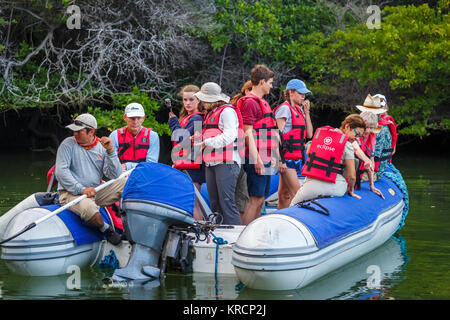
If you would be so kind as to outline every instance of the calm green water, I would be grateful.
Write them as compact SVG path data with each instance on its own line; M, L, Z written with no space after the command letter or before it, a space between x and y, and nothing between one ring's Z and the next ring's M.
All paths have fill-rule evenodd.
M70 289L68 283L70 274L58 277L27 277L14 275L7 268L4 262L0 260L0 299L148 299L152 300L229 299L409 299L450 299L450 220L448 214L448 206L450 202L450 173L449 162L446 156L397 155L395 165L402 173L408 186L410 201L410 209L405 225L398 234L379 248L303 289L295 291L272 292L252 290L236 286L239 282L235 277L219 277L217 282L213 275L191 275L169 274L162 283L151 282L144 285L112 286L104 284L102 279L112 274L112 270L101 270L95 267L81 271L81 289ZM0 215L34 192L45 191L46 185L45 175L54 160L54 156L44 153L18 153L0 156ZM370 289L370 280L375 265L381 273L381 289Z

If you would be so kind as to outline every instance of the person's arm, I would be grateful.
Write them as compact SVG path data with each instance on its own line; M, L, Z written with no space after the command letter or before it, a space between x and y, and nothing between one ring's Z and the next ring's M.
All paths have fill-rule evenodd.
M374 193L378 195L383 199L385 199L383 194L382 191L375 187L374 183L373 174L374 174L373 170L367 172L370 186L370 190ZM373 162L373 158L371 158L372 164Z
M108 137L104 136L99 140L101 144L105 150L105 159L103 169L103 174L110 179L114 179L119 177L123 173L123 168L118 157L116 150L113 145L112 140Z
M371 171L373 171L374 170L373 165L373 163L366 155L362 150L359 145L357 141L356 140L352 142L352 145L354 149L355 154L360 160L364 162L364 166L366 170Z
M146 162L152 162L157 163L159 159L160 149L160 145L159 136L156 132L152 130L150 133L150 144L149 149L147 153L146 160Z
M346 176L348 184L347 187L347 194L354 197L358 199L362 198L354 193L354 188L356 181L356 172L355 168L354 159L347 159L345 160L344 161L344 165L346 169L346 172L347 176Z
M231 108L225 108L222 112L220 116L219 125L222 124L223 128L222 133L214 137L205 139L204 141L204 145L210 147L217 149L222 148L226 146L235 141L238 135L238 119L235 111Z
M55 166L55 177L63 189L74 195L81 195L85 187L74 178L70 169L70 165L72 153L72 147L68 141L64 140L59 147L57 151Z
M177 129L181 128L180 124L179 126L179 121L177 117L172 113L171 115L173 116L169 117L168 124L169 122L169 127L172 132L176 130Z
M253 125L248 125L244 124L243 126L245 139L245 143L249 151L249 160L251 164L254 164L255 168L255 172L260 175L263 174L264 170L264 164L258 152L254 138L253 133Z
M302 105L303 107L304 114L306 126L306 138L311 139L313 135L313 127L310 115L310 101L308 100L304 100Z

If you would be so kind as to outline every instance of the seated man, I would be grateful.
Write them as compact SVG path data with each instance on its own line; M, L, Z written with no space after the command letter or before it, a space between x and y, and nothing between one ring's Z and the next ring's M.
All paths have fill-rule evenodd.
M103 175L110 179L114 179L120 176L123 170L118 158L111 139L107 137L98 138L95 134L97 123L95 117L90 114L81 114L67 127L73 131L73 136L64 139L58 148L55 167L55 175L58 181L59 202L64 205L84 194L88 197L69 208L89 224L96 227L105 234L106 240L115 245L120 244L121 238L110 225L104 222L99 211L100 207L104 207L113 203L120 199L126 179L120 179L97 193L95 188L101 184Z
M113 131L110 135L114 147L117 152L118 156L124 170L128 170L136 167L139 162L158 162L160 147L158 134L150 128L146 128L141 125L145 119L145 113L141 104L137 103L130 103L125 107L124 119L127 125L119 129Z

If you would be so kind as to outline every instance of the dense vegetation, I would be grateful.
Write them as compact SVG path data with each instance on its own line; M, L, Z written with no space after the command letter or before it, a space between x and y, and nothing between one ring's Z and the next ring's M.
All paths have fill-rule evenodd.
M98 118L100 126L110 130L123 125L122 114L124 105L131 101L142 102L148 113L146 124L161 134L168 133L167 112L161 109L163 98L179 99L176 94L181 86L190 83L201 84L207 81L219 82L227 94L234 95L248 78L251 67L257 63L265 63L276 71L275 89L269 99L274 105L282 100L281 91L288 80L294 77L304 79L313 92L313 108L348 112L363 101L368 92L386 94L393 115L400 126L400 133L422 137L434 132L448 131L450 127L448 88L450 69L448 58L450 43L449 0L441 0L422 4L416 1L382 1L379 28L370 28L369 22L377 12L368 10L369 5L377 5L376 1L296 0L249 1L215 0L153 1L149 0L101 1L40 0L8 1L0 3L0 114L16 110L20 114L52 118L63 126L72 115L89 110ZM74 28L77 17L71 4L76 4L80 11L79 28Z

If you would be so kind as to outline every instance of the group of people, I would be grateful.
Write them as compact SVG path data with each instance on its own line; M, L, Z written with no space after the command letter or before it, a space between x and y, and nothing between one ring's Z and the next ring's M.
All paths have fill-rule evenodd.
M266 65L257 65L251 70L250 79L243 86L240 93L230 99L216 82L208 82L199 87L190 84L181 89L182 107L178 117L171 111L169 115L169 125L172 132L173 147L171 152L173 167L188 174L198 190L206 183L211 209L219 214L218 222L231 225L246 225L260 216L265 199L269 195L271 175L279 171L278 204L279 209L295 205L300 202L324 196L342 196L346 193L355 197L360 198L354 191L362 180L370 180L370 190L382 197L383 193L374 186L378 174L383 172L395 151L396 135L396 126L392 117L387 115L386 97L379 95L368 95L362 106L357 106L361 114L352 114L346 117L339 128L325 126L314 130L310 114L310 102L305 98L311 92L301 80L293 79L288 82L284 94L285 101L273 109L264 98L271 90L275 75ZM74 135L65 139L58 149L55 169L60 200L62 206L83 193L88 197L71 208L81 218L105 233L107 240L114 244L120 243L120 236L100 217L99 208L119 201L126 179L121 179L97 193L94 188L100 184L103 176L113 179L144 161L157 162L159 155L159 137L153 130L142 126L145 116L144 108L136 102L126 105L124 119L127 125L112 132L109 137L98 138L95 134L97 127L96 119L90 114L79 115L69 127ZM196 220L204 219L202 211L197 200L193 213ZM300 171L306 178L301 187L297 176Z

